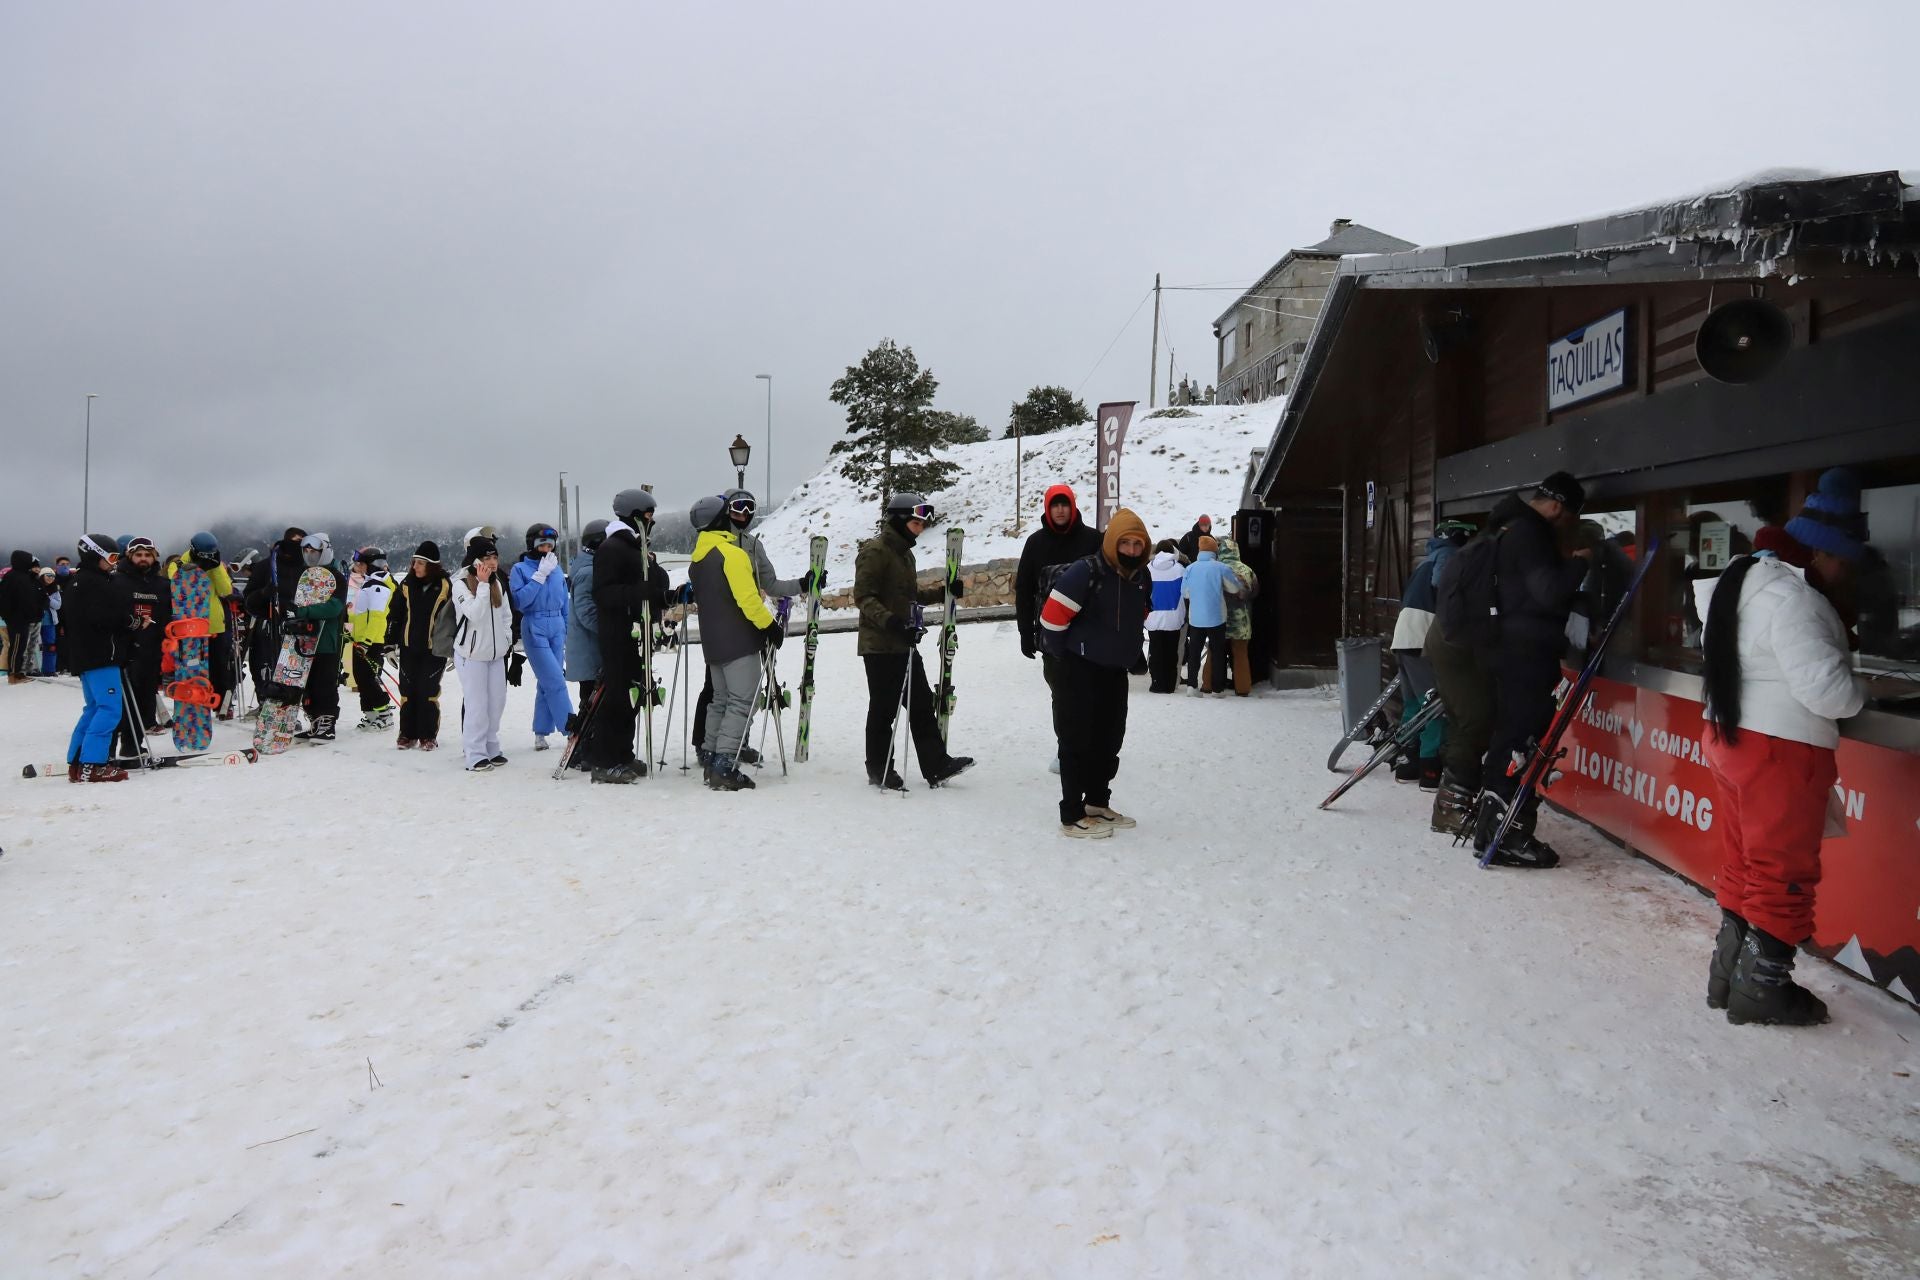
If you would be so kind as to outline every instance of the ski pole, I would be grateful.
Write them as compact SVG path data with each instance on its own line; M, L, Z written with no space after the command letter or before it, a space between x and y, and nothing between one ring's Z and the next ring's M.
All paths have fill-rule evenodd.
M681 680L682 658L683 645L676 643L674 660L667 689L667 712L661 735L662 755L658 762L649 762L651 767L665 767L666 763L665 753L670 745L672 725L676 701L679 696L679 687Z

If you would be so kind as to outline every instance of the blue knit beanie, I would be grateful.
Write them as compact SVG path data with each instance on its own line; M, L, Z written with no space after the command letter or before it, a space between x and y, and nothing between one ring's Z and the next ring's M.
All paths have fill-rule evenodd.
M1860 510L1860 482L1858 476L1846 467L1829 469L1820 477L1816 491L1808 495L1801 512L1785 525L1787 534L1811 550L1823 551L1845 560L1856 561L1862 557L1868 534L1867 520Z

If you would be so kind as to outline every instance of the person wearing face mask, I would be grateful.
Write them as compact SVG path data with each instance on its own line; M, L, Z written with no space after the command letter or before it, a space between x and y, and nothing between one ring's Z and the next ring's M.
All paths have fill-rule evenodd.
M869 697L865 739L866 768L869 784L888 790L906 790L897 768L889 765L897 707L904 701L919 767L930 785L939 785L973 765L972 757L952 756L940 735L933 697L916 645L925 630L916 626L912 607L941 601L949 588L958 599L963 589L959 583L918 585L913 547L934 516L934 508L921 494L901 492L887 499L878 535L860 544L856 557L853 597L859 612L857 650L865 668Z
M535 751L548 750L548 734L564 731L574 712L566 684L563 664L569 609L568 585L557 558L558 533L552 526L537 523L526 531L526 550L513 565L508 579L514 607L521 618L520 641L536 677L536 698L532 724Z
M1829 1020L1824 1002L1791 980L1796 947L1811 936L1829 801L1837 776L1838 721L1861 712L1866 694L1852 669L1847 628L1829 596L1841 592L1865 554L1866 523L1859 506L1859 480L1842 467L1825 473L1801 512L1783 528L1760 529L1752 555L1736 558L1720 576L1693 584L1703 624L1704 751L1717 791L1713 828L1721 838L1722 860L1715 891L1722 917L1709 968L1708 1006L1726 1010L1729 1022L1806 1026Z
M131 760L139 755L133 719L137 715L140 732L149 734L163 726L157 712L159 687L162 681L162 644L166 627L172 620L171 581L163 570L156 546L149 537L131 537L115 573L134 610L148 624L137 631L128 645L125 683L131 707L116 739L118 759Z
M1098 553L1073 563L1058 577L1039 616L1046 646L1059 660L1053 720L1064 728L1059 740L1061 795L1059 818L1062 835L1074 838L1107 838L1116 830L1136 827L1135 820L1111 808L1111 792L1125 735L1129 688L1128 672L1141 649L1145 621L1152 607L1152 583L1146 567L1151 540L1143 520L1124 506L1112 515Z
M294 736L309 741L333 741L339 709L340 664L344 615L346 611L347 583L334 561L331 539L324 531L306 535L300 545L304 570L321 568L334 578L333 596L322 603L292 607L289 614L293 620L312 627L317 640L302 702L311 723L308 729Z

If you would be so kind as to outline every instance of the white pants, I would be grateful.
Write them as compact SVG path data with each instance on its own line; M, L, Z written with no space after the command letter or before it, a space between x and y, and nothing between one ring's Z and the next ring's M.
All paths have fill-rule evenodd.
M455 670L461 685L463 704L461 736L465 763L469 766L502 754L499 733L506 698L505 659L481 660L455 655Z

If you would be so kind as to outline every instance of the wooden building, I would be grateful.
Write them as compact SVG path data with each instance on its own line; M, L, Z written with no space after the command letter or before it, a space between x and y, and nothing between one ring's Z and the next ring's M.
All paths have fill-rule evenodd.
M1699 627L1687 585L1743 549L1754 528L1790 518L1822 469L1845 462L1861 472L1874 543L1884 557L1861 604L1862 671L1920 674L1920 192L1891 171L1817 180L1765 182L1582 223L1342 262L1251 490L1271 529L1277 590L1265 602L1277 663L1326 665L1338 637L1390 634L1402 590L1439 516L1483 517L1499 496L1563 468L1583 478L1590 514L1631 549L1662 543L1626 637L1617 642L1591 724L1580 727L1570 782L1553 797L1633 847L1708 883L1718 855L1687 795L1710 790L1697 756ZM1835 857L1840 886L1823 885L1819 943L1912 999L1920 983L1920 707L1894 694L1845 727L1842 780L1876 778L1855 835ZM1657 727L1667 765L1648 758L1648 726ZM1616 778L1633 778L1629 801L1613 803Z

